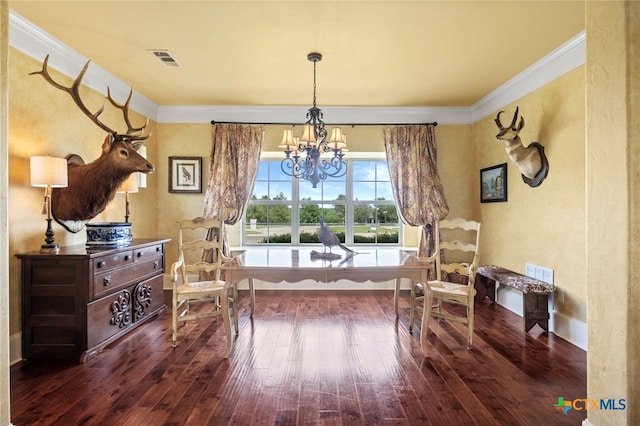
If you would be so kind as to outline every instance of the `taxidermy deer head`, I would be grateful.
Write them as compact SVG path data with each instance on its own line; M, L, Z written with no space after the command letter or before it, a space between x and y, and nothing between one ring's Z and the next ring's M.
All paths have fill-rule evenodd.
M83 77L88 68L90 61L88 61L70 87L63 86L52 79L47 68L49 56L44 59L42 70L30 74L40 74L53 86L69 94L82 112L95 124L108 133L102 145L102 152L99 158L86 165L79 155L72 154L66 157L68 164L68 187L53 189L51 199L52 205L51 212L55 220L68 230L75 233L81 230L87 222L103 211L107 205L114 197L121 183L133 172L152 173L155 167L137 152L149 135L143 134L148 122L141 127L134 128L129 119L129 106L133 93L132 88L125 103L121 105L112 99L109 88L107 88L107 100L116 108L121 110L127 127L126 133L121 134L105 125L99 118L104 109L104 106L94 113L90 111L80 98L79 89Z
M520 122L516 125L519 110L517 106L510 126L504 127L500 121L500 115L505 111L500 111L494 120L499 129L496 138L504 144L506 151L510 158L518 167L524 181L529 185L533 187L539 186L546 177L548 173L548 161L544 152L544 147L537 142L533 142L526 147L523 146L518 133L524 128L524 119L520 116Z

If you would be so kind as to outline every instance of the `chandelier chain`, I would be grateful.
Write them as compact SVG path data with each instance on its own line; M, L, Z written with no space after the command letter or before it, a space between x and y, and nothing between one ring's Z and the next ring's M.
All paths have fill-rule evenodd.
M313 106L315 109L316 105L316 66L317 62L315 60L313 63L314 70L313 73Z

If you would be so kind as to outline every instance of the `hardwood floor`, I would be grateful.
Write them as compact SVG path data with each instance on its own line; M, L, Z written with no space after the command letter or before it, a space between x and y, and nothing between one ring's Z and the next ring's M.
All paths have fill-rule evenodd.
M433 321L429 335L429 358L423 358L417 339L408 332L408 294L402 295L400 320L395 319L392 291L345 291L258 291L254 319L248 317L248 295L242 294L240 331L228 360L222 359L225 347L220 319L210 319L189 323L180 329L178 347L171 349L170 313L164 314L114 344L85 364L57 361L27 361L11 368L11 417L14 425L229 425L362 425L394 424L399 425L580 425L586 412L571 410L565 415L554 407L561 395L567 400L586 397L586 352L537 327L525 334L521 317L487 301L476 305L474 348L467 352L464 325Z

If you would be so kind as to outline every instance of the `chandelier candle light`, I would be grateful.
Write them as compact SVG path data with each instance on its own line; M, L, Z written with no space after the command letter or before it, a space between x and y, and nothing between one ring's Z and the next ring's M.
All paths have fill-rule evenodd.
M45 253L59 253L59 245L55 243L54 232L52 226L51 203L51 194L52 188L62 188L68 186L67 160L63 158L59 158L47 156L35 156L30 158L30 178L31 186L36 187L45 187L43 211L41 212L46 215L47 227L45 234L45 244L42 245L40 252Z
M285 130L279 149L284 149L285 157L281 163L281 169L287 175L306 180L312 183L313 188L316 188L318 183L325 180L329 177L340 177L345 175L347 167L343 157L348 150L346 143L346 137L339 128L332 129L331 135L328 141L322 112L316 105L316 65L322 58L321 53L309 53L306 58L313 63L313 106L308 110L306 123L301 137L294 137L292 130ZM321 154L333 152L333 157L329 159L321 158Z

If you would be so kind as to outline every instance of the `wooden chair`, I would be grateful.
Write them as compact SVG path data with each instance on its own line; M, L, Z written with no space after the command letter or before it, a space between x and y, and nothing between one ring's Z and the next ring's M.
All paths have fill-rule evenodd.
M435 252L427 258L420 258L424 260L434 260L436 279L427 282L428 290L424 287L423 283L414 283L411 288L409 329L412 329L416 313L423 313L421 333L421 341L426 342L429 320L431 316L454 321L459 321L467 324L467 346L470 350L472 344L474 317L474 297L476 292L474 286L475 273L479 259L479 246L480 226L479 222L456 218L437 222L435 229ZM449 313L442 310L442 302L466 306L466 312L464 316ZM425 312L424 305L432 307ZM425 301L425 293L429 299Z
M230 316L233 315L236 335L238 331L237 294L237 288L221 279L221 266L232 259L223 255L224 233L224 225L221 220L198 217L194 219L178 221L179 226L178 239L178 260L171 266L172 294L172 343L176 348L178 323L191 320L196 320L218 316L222 316L227 340L226 359L229 355L231 346L231 323ZM191 310L191 305L198 302L207 302L213 304L213 309L205 309ZM205 237L209 231L217 236L216 241L207 241Z

